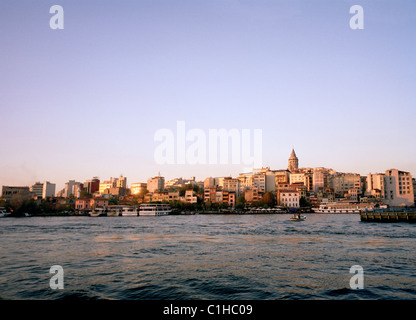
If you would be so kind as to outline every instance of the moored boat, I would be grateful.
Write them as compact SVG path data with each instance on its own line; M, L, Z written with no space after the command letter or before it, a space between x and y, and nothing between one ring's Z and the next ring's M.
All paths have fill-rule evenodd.
M156 216L169 215L172 211L169 205L165 204L142 204L140 207L139 215L142 216Z
M89 216L94 217L102 216L106 216L107 214L107 210L106 208L96 207L98 208L94 208L90 213L89 211Z
M0 207L0 217L7 217L11 215L11 212L7 212L7 211L4 207Z
M122 216L123 208L123 206L117 205L112 205L108 207L107 216L111 217L118 216Z
M331 213L336 214L343 213L352 214L357 213L357 214L366 210L368 211L373 210L374 206L373 204L369 204L349 203L325 203L327 204L322 204L317 208L311 209L316 213Z
M139 213L138 208L135 206L123 206L122 209L121 215L124 217L129 217L136 216L140 215L137 213Z

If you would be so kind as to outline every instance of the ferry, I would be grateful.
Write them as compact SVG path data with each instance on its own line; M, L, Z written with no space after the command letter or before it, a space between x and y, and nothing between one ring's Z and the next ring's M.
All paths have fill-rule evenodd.
M139 215L142 216L154 216L169 215L172 211L169 205L167 204L142 204L140 207Z
M347 213L349 214L360 213L366 210L368 211L373 210L374 206L375 205L367 204L361 204L355 203L357 204L349 203L325 203L327 204L322 204L317 208L316 208L311 209L316 213Z
M7 211L4 207L0 207L0 217L7 217L11 215L11 212L7 212Z
M121 214L123 217L127 217L138 216L139 210L138 212L138 208L134 206L123 206L122 209Z

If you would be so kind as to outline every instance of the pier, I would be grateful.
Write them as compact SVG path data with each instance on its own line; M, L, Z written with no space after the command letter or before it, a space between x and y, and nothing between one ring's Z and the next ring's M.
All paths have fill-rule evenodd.
M416 222L416 208L409 209L405 209L375 209L372 211L364 211L360 213L361 221L372 222Z

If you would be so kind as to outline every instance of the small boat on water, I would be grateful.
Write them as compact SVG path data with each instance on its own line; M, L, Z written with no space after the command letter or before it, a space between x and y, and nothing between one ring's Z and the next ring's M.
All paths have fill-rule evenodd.
M306 218L306 216L304 216L299 213L295 213L293 217L290 218L291 221L304 221Z

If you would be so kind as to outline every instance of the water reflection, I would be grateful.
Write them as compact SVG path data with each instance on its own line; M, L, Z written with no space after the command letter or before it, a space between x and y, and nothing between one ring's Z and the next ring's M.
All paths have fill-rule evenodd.
M0 234L6 246L0 248L0 298L13 299L25 298L48 299L65 296L83 298L151 299L284 299L415 298L416 230L412 224L363 224L353 215L311 215L301 224L288 222L288 215L208 216L199 215L186 217L178 216L127 219L120 217L97 219L66 217L19 219L4 219L0 221ZM55 264L63 265L65 272L66 291L59 293L48 292L49 267ZM349 268L356 264L362 265L365 271L366 291L353 292L349 289Z

